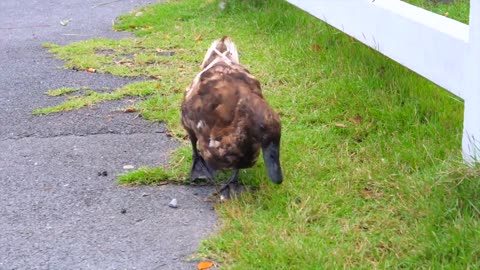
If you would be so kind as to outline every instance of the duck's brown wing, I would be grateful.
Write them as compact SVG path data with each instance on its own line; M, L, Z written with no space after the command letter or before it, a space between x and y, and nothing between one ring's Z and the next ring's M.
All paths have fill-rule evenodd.
M254 125L253 119L248 119L248 113L241 113L240 102L252 95L262 97L260 86L259 82L242 66L223 63L219 63L199 75L194 81L186 93L182 106L182 122L189 134L195 136L198 140L200 152L209 165L216 169L223 169L232 168L243 159L246 159L245 155L258 157L258 147L256 142L251 142L253 149L244 149L244 142L250 138L245 133L249 126Z

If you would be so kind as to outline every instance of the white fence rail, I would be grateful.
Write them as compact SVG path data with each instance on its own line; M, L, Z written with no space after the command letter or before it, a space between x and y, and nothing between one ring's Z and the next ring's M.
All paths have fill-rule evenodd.
M470 23L467 25L398 0L286 0L290 3L344 32L437 84L464 100L465 105L463 138L462 143L464 161L470 163L480 161L480 0L470 0Z

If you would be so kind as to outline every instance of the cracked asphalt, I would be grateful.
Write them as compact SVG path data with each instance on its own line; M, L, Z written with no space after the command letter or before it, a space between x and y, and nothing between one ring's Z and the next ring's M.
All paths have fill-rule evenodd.
M134 187L118 186L116 176L124 172L124 165L143 166L158 166L164 164L177 143L165 135L165 127L159 123L150 123L135 115L120 112L118 108L124 107L131 101L127 100L104 103L90 108L44 116L32 116L32 109L58 104L63 98L52 98L43 94L48 90L64 86L73 87L86 86L94 90L114 89L132 81L132 79L62 69L63 62L56 59L40 46L44 42L63 44L96 37L117 38L128 37L128 33L111 32L112 21L119 15L155 1L151 0L34 0L30 1L2 0L0 6L0 269L196 269L196 262L190 258L202 240L215 229L216 217L211 205L202 200L212 192L210 188L178 186L146 186ZM168 204L173 197L178 199L179 209L168 208ZM72 19L67 26L61 26L60 20Z

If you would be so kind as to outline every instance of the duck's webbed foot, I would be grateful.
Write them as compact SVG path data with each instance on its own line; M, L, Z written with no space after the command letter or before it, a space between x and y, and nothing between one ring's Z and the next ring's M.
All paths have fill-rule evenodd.
M214 175L214 171L208 167L208 166L203 158L199 155L194 155L193 160L193 162L190 175L190 182L192 182L196 180L197 179L208 179L206 180L213 183Z
M237 196L241 194L241 193L245 191L245 187L238 182L239 169L235 169L233 174L230 178L226 183L222 185L219 191L221 201L228 200L235 196Z
M192 154L193 152L192 161L192 166L190 174L190 181L191 183L195 181L197 179L207 179L207 181L213 183L214 175L214 170L211 169L199 153L197 149L196 142L197 144L197 139L194 135L190 134L189 135L192 146Z

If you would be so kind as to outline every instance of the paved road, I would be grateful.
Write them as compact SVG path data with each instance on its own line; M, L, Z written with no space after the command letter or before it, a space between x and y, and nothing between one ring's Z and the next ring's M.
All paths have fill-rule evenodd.
M197 247L200 240L208 235L214 227L216 220L212 206L202 200L210 191L206 189L172 186L150 187L125 187L117 185L115 177L124 171L123 165L162 165L177 143L165 136L165 127L157 123L149 123L131 114L115 112L115 108L125 106L125 101L110 102L91 108L45 116L32 116L31 112L34 108L57 104L63 99L47 97L44 91L64 86L78 87L87 86L92 89L115 88L128 83L131 79L61 69L62 62L55 59L40 46L44 42L66 44L73 41L98 37L119 38L128 35L110 31L112 20L119 15L154 0L34 0L28 1L0 0L0 269L195 269L196 262L186 261ZM178 199L180 208L172 209L167 206L173 197ZM60 26L60 20L72 19L68 26ZM107 171L108 176L98 176L102 171Z

